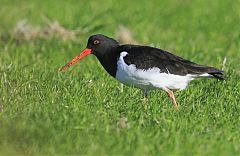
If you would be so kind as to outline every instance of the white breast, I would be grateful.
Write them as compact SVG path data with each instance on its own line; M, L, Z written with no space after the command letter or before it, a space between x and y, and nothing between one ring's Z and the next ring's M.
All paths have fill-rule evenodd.
M147 70L139 69L138 70L134 64L128 65L125 63L123 58L129 53L125 52L121 52L117 65L116 79L118 79L121 83L139 88L144 90L148 90L166 87L170 89L181 89L179 90L185 89L189 82L194 79L194 76L190 75L183 76L170 74L171 73L161 73L159 68L155 67Z

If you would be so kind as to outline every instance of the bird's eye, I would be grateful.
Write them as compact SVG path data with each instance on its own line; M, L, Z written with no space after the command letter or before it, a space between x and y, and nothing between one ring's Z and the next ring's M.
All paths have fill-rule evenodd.
M94 42L94 46L95 45L99 44L101 42L98 40L94 40L93 44Z

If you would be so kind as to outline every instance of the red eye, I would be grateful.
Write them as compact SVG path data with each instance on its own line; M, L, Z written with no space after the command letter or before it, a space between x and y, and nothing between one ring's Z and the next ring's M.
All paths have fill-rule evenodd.
M99 44L101 42L98 40L94 40L93 44L94 42L94 46L95 45Z

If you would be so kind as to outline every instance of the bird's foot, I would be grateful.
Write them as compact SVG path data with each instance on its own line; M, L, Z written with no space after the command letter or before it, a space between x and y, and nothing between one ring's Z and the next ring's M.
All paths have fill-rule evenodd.
M147 91L143 91L143 98L141 100L144 102L142 103L146 103L148 100L147 95Z
M146 97L144 97L140 100L143 102L147 102L148 100L148 98Z

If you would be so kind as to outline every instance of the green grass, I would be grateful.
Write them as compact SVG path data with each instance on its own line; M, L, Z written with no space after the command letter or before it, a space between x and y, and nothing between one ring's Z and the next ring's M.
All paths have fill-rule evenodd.
M51 0L42 2L41 0L32 1L0 0L0 32L1 36L0 45L0 108L0 155L155 155L238 155L240 151L240 62L240 31L239 27L240 19L240 0L230 1L223 0L213 1L201 0L191 1L187 0L143 1L137 3L124 0L118 2L109 0L99 1L55 1ZM169 99L163 91L152 91L147 103L143 104L141 100L141 92L135 88L124 87L124 92L120 92L120 84L105 72L94 56L89 56L67 71L61 73L57 70L86 46L87 39L90 34L100 33L114 37L117 27L122 24L127 26L132 32L138 42L162 48L198 63L217 67L221 67L224 57L228 58L225 68L225 83L211 79L200 79L190 84L186 90L175 93L180 106L178 110L174 109ZM56 20L65 27L69 29L87 29L88 31L82 32L77 42L63 42L57 39L39 40L28 42L18 42L11 37L10 33L18 21L25 19L35 25L45 26L43 15L52 20ZM119 127L120 118L127 118L127 126L123 128Z

